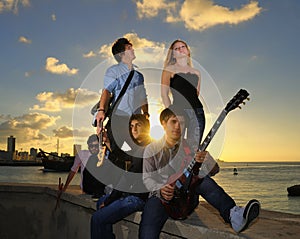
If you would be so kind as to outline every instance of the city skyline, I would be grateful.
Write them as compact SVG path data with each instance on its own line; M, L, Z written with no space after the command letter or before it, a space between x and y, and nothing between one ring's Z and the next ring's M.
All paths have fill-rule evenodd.
M204 77L202 83L201 98L206 107L207 131L221 109L220 99L212 108L211 91L220 98L225 105L241 87L249 91L251 100L239 111L232 112L226 119L218 136L211 144L218 147L214 156L225 161L300 161L300 153L297 149L300 143L298 135L300 131L298 106L300 85L299 76L300 49L298 43L300 32L300 22L299 18L300 2L291 0L231 0L185 0L181 1L161 0L92 1L76 0L68 2L25 0L0 0L1 57L0 92L2 99L0 103L0 147L5 149L7 136L13 135L19 139L17 148L29 148L33 145L51 151L56 148L56 142L59 137L61 151L72 153L74 143L86 146L87 137L96 131L91 125L92 118L89 111L99 97L102 85L103 72L108 65L113 64L110 51L111 44L116 39L123 36L128 37L133 43L137 57L134 62L145 76L145 82L149 88L148 96L152 106L151 123L158 124L157 118L160 101L157 90L166 49L172 41L179 38L184 40L190 45L195 67L199 68ZM81 112L85 112L84 119L81 123ZM89 83L90 76L95 78Z

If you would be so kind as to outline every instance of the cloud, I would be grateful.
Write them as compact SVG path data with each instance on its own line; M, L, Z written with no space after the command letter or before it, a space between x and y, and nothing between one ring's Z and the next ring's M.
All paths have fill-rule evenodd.
M165 0L154 0L150 1L144 0L142 1L137 1L136 4L137 8L137 12L138 16L140 19L146 17L144 18L149 18L157 16L160 10L164 10L168 13L166 14L169 15L176 12L177 6L178 8L178 3L176 2L169 2Z
M83 54L83 57L86 58L91 58L97 56L95 55L97 54L92 51L88 52L90 53Z
M231 10L230 8L215 4L213 0L185 0L180 7L174 6L170 8L169 3L166 3L166 1L157 1L157 0L152 3L144 1L136 3L137 7L137 13L140 18L145 18L156 17L160 11L166 11L165 21L171 23L183 22L188 30L201 31L222 24L238 24L252 19L259 14L262 10L262 8L258 6L258 1L251 1L247 4L242 6L238 9ZM151 10L153 12L150 14Z
M20 36L18 41L22 43L29 44L33 43L32 42L31 40L23 36Z
M28 71L24 73L24 75L26 78L30 77L35 73L32 71Z
M0 120L3 120L7 121L12 119L11 115L8 115L0 114Z
M71 128L67 126L63 126L58 129L54 130L53 129L53 134L54 132L55 137L64 138L73 137L73 132L72 128Z
M51 112L57 112L62 110L63 109L73 108L75 103L76 97L80 95L80 100L76 101L76 105L77 107L81 107L92 104L91 102L95 103L94 102L99 98L99 94L94 92L88 91L87 89L77 88L79 89L70 88L69 89L62 93L58 92L45 92L39 93L36 97L36 99L42 104L38 105L34 105L30 110L35 110Z
M151 41L145 38L142 38L137 35L137 33L126 33L123 37L127 38L132 43L137 57L136 61L140 63L154 62L156 63L162 59L164 58L164 54L163 50L165 49L165 44L163 43ZM106 44L100 47L99 54L103 57L107 58L111 58L112 56L111 50L112 44Z
M73 75L77 74L79 70L75 68L71 69L65 64L58 64L59 62L59 60L53 57L49 57L46 59L46 63L45 70L51 73L55 74L64 75L62 74L69 75Z
M55 117L44 114L38 113L28 113L30 114L25 114L21 116L13 117L8 116L8 119L0 124L0 142L5 143L9 135L13 135L18 138L18 142L22 143L26 143L33 140L43 140L47 139L47 136L39 131L44 130L54 125L55 125L56 121L61 118L59 116Z
M86 138L90 133L90 131L86 130L72 129L71 127L65 126L63 126L59 128L54 130L53 131L55 137L64 138L73 138L75 134L76 136L77 137L81 137Z
M54 14L51 15L51 20L54 21L56 21L56 15Z
M29 7L30 5L30 1L28 0L0 0L0 13L4 12L5 11L14 12L12 13L17 14L18 12L19 5L21 5L25 7Z

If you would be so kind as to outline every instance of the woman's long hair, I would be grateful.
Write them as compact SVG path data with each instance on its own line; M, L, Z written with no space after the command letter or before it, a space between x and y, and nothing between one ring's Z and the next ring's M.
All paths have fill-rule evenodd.
M164 62L164 68L165 68L170 65L174 65L176 62L176 58L174 56L174 50L173 48L176 43L180 42L184 44L188 50L189 54L188 55L188 65L192 67L192 64L190 56L190 51L189 47L186 42L185 42L182 40L178 39L174 41L170 46L168 50L168 52L166 58Z

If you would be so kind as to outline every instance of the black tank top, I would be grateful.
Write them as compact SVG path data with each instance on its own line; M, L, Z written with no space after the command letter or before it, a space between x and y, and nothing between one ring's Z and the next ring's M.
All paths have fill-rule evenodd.
M170 80L170 87L173 98L173 104L182 106L184 108L192 108L194 109L199 108L203 108L203 106L198 97L197 92L197 87L199 79L197 74L191 73L176 73Z

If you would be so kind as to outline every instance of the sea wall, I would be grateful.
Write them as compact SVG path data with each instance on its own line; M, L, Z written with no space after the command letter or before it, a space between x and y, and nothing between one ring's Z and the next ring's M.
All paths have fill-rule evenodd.
M78 187L71 187L67 192L62 195L59 205L55 211L57 190L55 186L48 185L16 184L0 184L0 239L20 238L45 239L49 238L62 239L85 239L90 237L90 221L91 215L95 210L95 204L88 195L82 194ZM188 220L182 221L178 221L168 220L161 235L161 239L168 238L207 238L211 239L234 238L280 238L273 235L289 235L289 238L298 238L300 229L300 216L265 211L264 215L272 214L266 218L262 217L248 230L238 235L233 232L229 225L224 223L216 211L207 204L204 204L191 215ZM117 223L114 227L114 231L117 239L131 239L138 238L138 224L140 220L140 213L136 213ZM271 228L265 233L267 226L276 226ZM279 224L281 229L278 228Z

